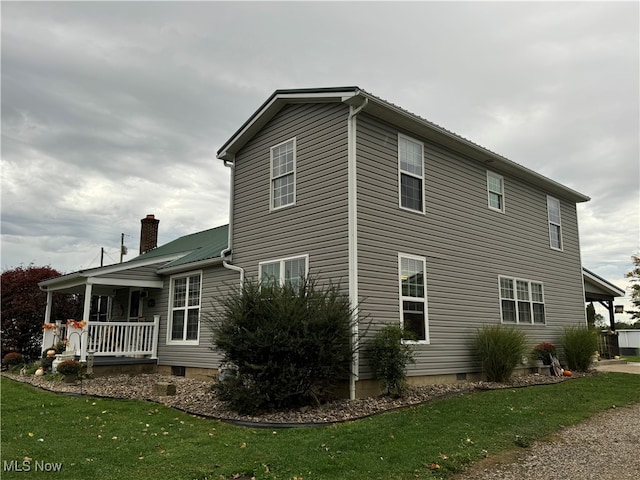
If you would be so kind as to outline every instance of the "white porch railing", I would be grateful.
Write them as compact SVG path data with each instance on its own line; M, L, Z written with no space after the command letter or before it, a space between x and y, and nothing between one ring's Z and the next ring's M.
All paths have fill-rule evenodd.
M85 360L88 351L93 351L95 356L139 356L148 355L153 359L157 359L157 350L160 315L155 315L153 322L91 322L81 329L59 324L56 329L45 329L43 336L43 349L48 348L57 341L66 338L69 343L69 350L73 351L80 356L81 361Z

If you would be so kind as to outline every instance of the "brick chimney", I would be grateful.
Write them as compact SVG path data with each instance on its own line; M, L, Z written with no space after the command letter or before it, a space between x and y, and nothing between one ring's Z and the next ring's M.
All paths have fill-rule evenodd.
M152 214L148 214L145 218L141 219L140 251L140 255L157 247L158 235L158 228L159 220Z

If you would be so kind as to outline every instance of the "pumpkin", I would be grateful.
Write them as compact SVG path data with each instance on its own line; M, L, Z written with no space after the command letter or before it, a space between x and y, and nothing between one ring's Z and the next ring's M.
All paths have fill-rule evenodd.
M572 372L570 370L566 370L566 368L563 372L563 375L567 377L571 377L572 376Z

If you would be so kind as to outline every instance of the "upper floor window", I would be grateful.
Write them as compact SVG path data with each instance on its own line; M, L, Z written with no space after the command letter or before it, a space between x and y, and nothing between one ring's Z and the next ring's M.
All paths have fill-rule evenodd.
M200 321L201 289L201 273L191 273L183 276L172 277L170 287L170 306L168 328L169 341L174 342L197 342L199 337Z
M308 273L308 255L294 257L264 262L260 262L259 266L261 283L265 285L271 285L276 284L283 285L287 284L297 289L301 286Z
M552 249L562 250L563 247L562 242L561 214L560 209L560 201L553 197L547 196L547 205L548 215L549 231L550 245Z
M490 208L504 213L504 181L503 177L492 172L487 171L487 180L488 202L489 209Z
M505 277L499 277L500 289L501 313L501 319L505 323L545 324L545 315L543 283Z
M407 209L424 213L424 183L423 160L423 144L399 134L398 139L399 184L400 207Z
M413 337L411 340L428 343L428 324L426 302L426 263L424 257L399 254L399 273L400 295L401 327L406 331L411 333Z
M294 138L271 148L271 209L276 209L294 204L296 192L295 186L296 156L296 139Z

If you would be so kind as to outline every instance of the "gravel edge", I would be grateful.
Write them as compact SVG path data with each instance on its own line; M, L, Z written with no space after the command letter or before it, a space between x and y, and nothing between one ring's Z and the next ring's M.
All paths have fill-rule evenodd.
M211 388L214 381L205 381L182 377L154 374L120 375L87 379L75 384L70 384L32 375L19 375L3 372L4 377L50 391L60 393L101 397L145 400L165 405L191 414L249 426L279 427L321 425L358 419L384 412L412 406L456 395L466 394L478 389L482 390L525 387L570 381L572 377L554 377L536 374L514 376L509 383L473 382L464 381L448 384L439 384L411 387L405 396L395 399L384 396L339 400L315 408L309 407L286 411L270 412L259 415L241 415L227 409L224 403L217 399ZM154 385L160 382L167 382L176 385L176 395L160 396L154 393ZM578 376L594 375L594 372Z

